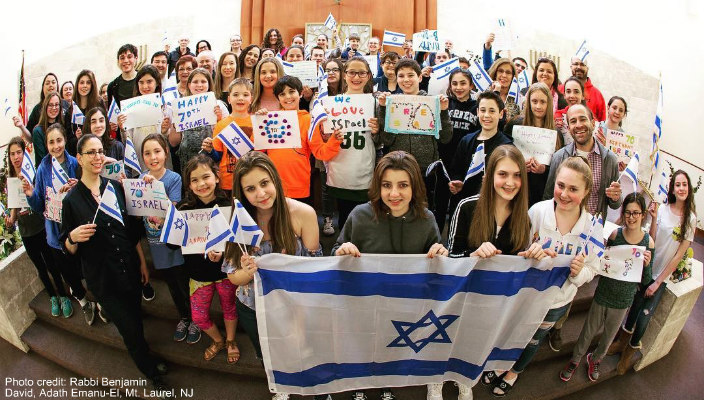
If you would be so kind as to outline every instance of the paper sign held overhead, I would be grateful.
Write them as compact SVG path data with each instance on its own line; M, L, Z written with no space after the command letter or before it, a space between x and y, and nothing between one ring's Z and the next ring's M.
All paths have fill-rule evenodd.
M535 158L537 162L545 165L549 165L553 154L555 150L557 134L555 130L546 129L528 126L514 126L512 133L514 144L522 153L525 159Z
M435 53L440 51L444 49L444 45L439 37L437 30L426 30L413 34L413 51L419 51Z
M299 128L297 111L273 111L263 115L252 115L252 121L255 149L301 148L301 137Z
M163 118L161 95L159 93L140 96L125 100L120 103L120 114L124 114L127 118L124 124L126 129L130 129L147 126L160 125Z
M387 103L385 120L386 124L385 128L387 132L403 134L419 134L432 135L439 139L440 117L440 102L438 96L422 96L400 95L393 95L386 98Z
M217 104L213 91L181 98L174 101L175 107L175 114L173 122L178 132L198 127L214 125L217 123L217 117L214 110Z

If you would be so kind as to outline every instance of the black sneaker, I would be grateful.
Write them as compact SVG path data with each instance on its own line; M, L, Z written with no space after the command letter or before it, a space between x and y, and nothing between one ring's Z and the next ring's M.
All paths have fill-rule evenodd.
M173 336L174 341L180 342L186 339L187 334L189 326L189 324L187 320L181 319L178 323L175 332Z
M391 390L387 388L383 389L380 397L381 400L395 400L395 396Z
M200 341L201 337L201 331L199 327L193 322L191 322L188 328L188 332L186 340L187 344L194 344Z
M562 343L561 334L561 330L559 329L554 329L550 332L549 339L549 345L552 350L558 353L561 349Z
M148 281L144 286L143 284L142 292L142 296L145 301L149 301L153 300L155 296L155 292L153 286Z
M89 326L93 324L94 323L95 315L95 302L88 301L83 307L82 305L82 310L84 314L85 321Z

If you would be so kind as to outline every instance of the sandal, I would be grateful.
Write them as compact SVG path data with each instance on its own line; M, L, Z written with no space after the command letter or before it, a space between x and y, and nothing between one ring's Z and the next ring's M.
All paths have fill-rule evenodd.
M228 340L227 342L226 340L227 354L227 362L231 364L237 363L240 357L240 352L237 343L233 340Z
M482 373L481 378L481 383L486 386L492 385L496 379L497 377L496 373L492 370L493 371L486 371Z
M510 384L504 380L506 373L505 371L502 375L498 377L496 382L492 390L492 394L496 397L503 397L510 392L513 387L517 381L518 377L516 379L513 384ZM499 389L502 393L497 393L494 389Z
M225 342L223 341L219 342L213 341L211 345L205 350L204 357L205 360L208 361L212 360L219 352L225 348Z

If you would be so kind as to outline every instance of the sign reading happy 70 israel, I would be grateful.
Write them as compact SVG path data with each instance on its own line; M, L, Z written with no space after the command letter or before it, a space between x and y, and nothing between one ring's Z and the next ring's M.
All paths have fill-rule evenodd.
M440 102L438 96L422 96L400 95L393 95L386 98L387 102L385 120L385 128L387 132L402 134L418 134L433 135L439 139L440 122Z
M198 127L213 125L217 124L217 117L214 110L217 103L213 92L206 93L180 98L175 101L176 106L174 120L174 124L178 132Z

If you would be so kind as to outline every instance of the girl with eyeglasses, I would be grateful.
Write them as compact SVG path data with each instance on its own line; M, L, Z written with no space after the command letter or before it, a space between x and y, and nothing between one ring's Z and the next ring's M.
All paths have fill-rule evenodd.
M328 76L327 83L328 81L328 96L334 96L342 93L342 78L341 73L344 67L342 61L336 58L334 58L327 61L324 68Z

